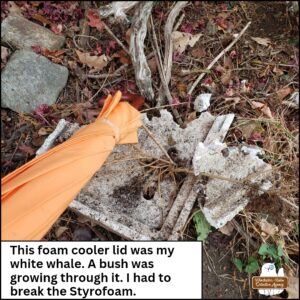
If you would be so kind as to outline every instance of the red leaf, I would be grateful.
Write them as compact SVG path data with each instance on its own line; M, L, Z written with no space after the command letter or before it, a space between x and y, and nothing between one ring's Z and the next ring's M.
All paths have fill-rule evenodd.
M101 55L103 51L102 52L102 48L99 42L97 42L96 45L96 50L98 55Z
M89 19L88 25L89 25L96 28L101 32L105 31L104 30L104 26L100 19L100 16L95 11L89 10L87 14L87 18Z
M29 155L32 156L34 155L36 151L32 148L30 146L22 145L20 147L19 145L19 150L20 150L24 153Z
M193 27L191 23L187 22L188 23L185 23L181 26L180 31L183 32L188 33L192 33L193 29Z
M42 104L40 105L35 109L35 113L39 115L43 115L49 112L50 112L50 107L46 104Z
M172 100L172 105L175 107L179 106L181 103L177 97L174 97Z
M62 28L63 28L61 24L55 25L57 24L52 24L51 26L51 30L56 34L60 34L62 32Z
M113 40L111 40L111 42L110 40L106 49L106 55L108 56L110 55L110 51L115 49L117 45L117 42Z

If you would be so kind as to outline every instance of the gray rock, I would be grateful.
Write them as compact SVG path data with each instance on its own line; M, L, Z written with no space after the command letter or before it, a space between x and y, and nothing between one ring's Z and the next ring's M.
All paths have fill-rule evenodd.
M53 63L46 58L28 50L22 50L14 52L1 75L1 89L2 107L6 107L18 112L30 112L35 109L38 105L43 104L52 105L56 100L59 94L66 84L68 77L68 70L66 67L59 65Z
M59 49L64 45L65 37L56 35L51 31L41 26L34 23L19 15L14 14L8 16L1 24L1 42L5 42L10 44L19 49L27 48L31 48L33 46L41 46L51 50Z

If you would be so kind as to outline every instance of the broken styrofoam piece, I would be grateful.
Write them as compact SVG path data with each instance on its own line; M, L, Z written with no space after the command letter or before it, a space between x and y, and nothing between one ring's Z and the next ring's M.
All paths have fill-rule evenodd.
M294 92L291 96L288 101L283 101L283 103L287 105L296 109L299 109L299 92L297 91L298 92Z
M216 141L221 142L223 142L230 127L234 119L235 115L232 113L224 115L222 115L217 117L211 128L207 137L205 140L205 144L209 144Z
M212 94L210 93L204 93L202 94L201 94L195 99L194 104L194 110L198 112L202 112L207 110L208 109L210 105L210 101Z
M120 21L125 20L126 20L126 14L124 14L139 3L139 1L114 1L112 3L102 7L99 9L99 13L102 18L105 18L111 15L114 15L115 19Z
M55 129L46 139L43 144L36 152L36 156L40 155L44 153L50 149L53 146L54 142L58 136L60 136L63 131L68 123L65 119L61 119L58 123Z
M154 92L152 86L151 71L147 62L147 59L144 52L144 42L147 32L147 24L153 5L153 1L148 1L144 2L141 2L135 12L132 22L132 32L130 38L130 48L129 50L134 68L135 74L136 82L141 94L148 100L153 101L154 97Z
M226 144L217 141L209 144L203 143L198 144L193 160L193 168L196 175L203 173L210 175L204 190L205 198L205 203L202 210L208 222L216 228L220 228L233 219L248 204L250 191L251 187L247 183L258 186L258 190L265 191L271 188L272 184L272 167L257 156L258 150L249 149L245 146L241 150L237 147L232 147L228 148Z
M83 188L74 201L70 204L70 208L83 215L90 218L95 222L127 239L138 240L149 240L154 239L177 240L181 235L197 197L198 193L202 188L198 178L193 175L188 175L179 191L177 186L173 179L169 177L158 180L157 175L153 174L145 176L145 170L139 162L139 157L149 157L149 159L161 158L164 154L144 129L140 128L138 133L139 139L139 145L117 145L101 169L96 173L88 184ZM177 154L177 159L189 166L198 143L210 139L214 136L220 139L224 136L224 127L220 121L222 116L216 118L207 112L203 113L196 119L189 123L185 129L180 128L174 121L171 113L166 110L160 110L161 117L154 117L150 120L146 114L142 114L142 120L152 133L157 141L167 150L173 149ZM80 128L77 124L70 123L56 140L62 142ZM148 186L154 187L153 195L145 195ZM222 134L218 135L216 130L221 130ZM68 136L64 138L65 132L69 132Z

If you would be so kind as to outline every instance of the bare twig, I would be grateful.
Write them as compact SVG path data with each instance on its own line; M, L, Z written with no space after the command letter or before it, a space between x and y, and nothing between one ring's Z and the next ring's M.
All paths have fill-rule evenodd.
M106 30L111 36L120 46L121 47L122 47L125 52L130 56L129 50L123 45L123 44L115 35L105 23L102 19L101 22L102 22L104 27Z
M85 36L88 36L90 32L90 28L86 17L87 16L87 12L91 4L91 1L82 1L80 4L80 5L85 11L85 18L81 19L79 23L80 25L82 37L79 39L78 43L81 48L85 48L88 41L87 37Z
M89 78L94 78L101 79L109 77L107 78L109 78L121 76L121 73L120 72L124 69L128 67L128 66L129 65L125 64L123 65L116 70L115 71L114 73L108 74L87 74L86 77Z
M177 30L181 24L185 16L185 15L183 12L175 26L174 27L174 31L178 31Z
M248 28L250 26L251 22L248 22L247 24L242 30L236 37L224 50L220 52L216 58L212 61L206 69L206 70L210 70L219 59L227 52L232 48L245 32ZM194 90L198 84L204 77L207 73L207 72L200 74L199 76L188 91L188 95L191 95Z

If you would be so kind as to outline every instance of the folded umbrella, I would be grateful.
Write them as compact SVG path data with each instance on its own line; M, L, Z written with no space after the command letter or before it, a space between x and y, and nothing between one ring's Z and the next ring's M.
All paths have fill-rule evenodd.
M137 143L137 128L141 126L140 113L127 102L120 102L122 96L121 92L117 92L114 97L108 96L100 113L95 122L79 130L70 139L27 163L2 179L1 203L2 213L2 240L40 240L64 211L79 192L106 160L116 144Z

